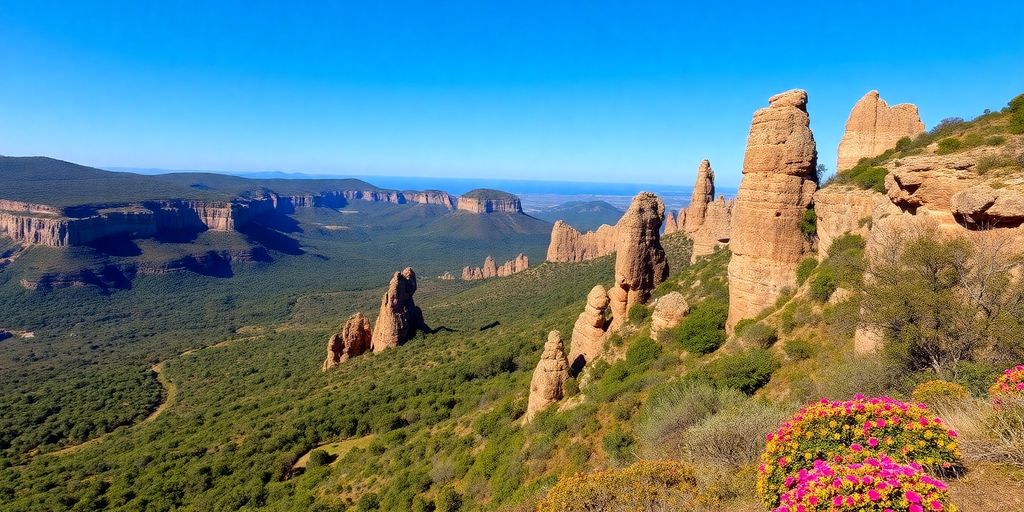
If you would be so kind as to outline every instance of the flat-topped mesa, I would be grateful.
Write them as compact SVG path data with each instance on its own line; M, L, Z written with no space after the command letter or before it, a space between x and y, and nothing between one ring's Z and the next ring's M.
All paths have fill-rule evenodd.
M690 202L686 209L682 225L683 231L690 235L695 232L704 224L708 206L714 199L715 192L714 181L714 173L708 160L704 159L700 163Z
M456 209L456 199L446 192L438 190L424 190L422 191L406 191L401 192L408 202L421 204L442 206L450 210Z
M616 227L608 225L602 225L596 231L580 232L562 220L558 220L554 224L546 259L551 262L574 262L587 261L611 254L615 251L616 238L615 237Z
M492 256L487 256L482 267L471 267L467 266L462 269L462 280L474 280L485 279L495 277L506 277L525 270L529 268L529 259L525 254L520 253L514 258L507 261L500 266L497 266Z
M412 337L415 333L424 326L421 310L414 303L413 296L417 287L415 272L410 268L406 268L401 272L395 272L390 282L387 290L382 297L379 313L374 326L372 337L372 348L375 353L390 348L397 347Z
M890 106L880 97L878 92L873 90L864 95L854 106L846 123L845 132L838 148L837 171L847 170L855 166L863 158L869 158L877 156L889 149L894 148L899 140L905 137L914 137L926 130L920 118L918 109L915 105L907 103Z
M457 209L474 213L492 213L496 212L513 213L522 213L522 208L520 200L517 196L506 192L490 189L475 189L464 194L458 198Z
M571 375L577 375L585 365L593 362L603 351L606 332L608 327L607 312L609 304L609 300L605 287L597 285L589 292L584 310L579 316L574 325L571 337L570 352L568 358Z
M370 350L372 334L369 321L361 312L357 312L348 319L341 330L330 337L327 347L327 358L321 367L324 372L354 357L361 355Z
M568 377L568 365L560 333L556 331L550 331L540 359L535 369L531 382L527 408L523 422L530 423L536 415L551 405L563 399L564 395L564 387Z
M806 109L807 93L801 90L793 90L771 97L768 108L759 109L753 116L743 167L743 176L732 212L730 244L732 255L728 268L729 294L729 313L726 328L730 333L739 320L755 316L763 309L773 304L784 288L796 286L796 268L800 260L811 253L811 245L802 232L800 226L807 210L812 207L814 193L817 188L816 164L817 160L816 148Z
M615 330L625 323L628 309L635 304L642 304L648 301L654 288L668 277L669 270L666 256L660 242L660 230L665 211L664 204L657 195L647 192L641 192L634 197L629 207L616 227L616 246L615 282L609 293L612 322L610 329Z

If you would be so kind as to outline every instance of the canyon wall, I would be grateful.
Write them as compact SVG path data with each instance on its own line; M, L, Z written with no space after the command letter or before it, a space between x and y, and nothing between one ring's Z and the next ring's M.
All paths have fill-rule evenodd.
M920 118L917 107L912 104L900 104L889 107L876 91L870 91L855 104L846 123L844 135L839 145L836 171L846 170L855 166L860 159L874 157L894 147L903 136L912 138L925 131L925 127Z
M813 195L817 187L816 167L817 157L815 142L809 126L806 91L792 90L773 96L769 101L769 107L758 110L752 120L743 166L743 176L732 212L730 246L733 253L728 268L730 302L727 329L730 333L739 320L755 316L763 309L773 304L783 290L796 285L796 268L800 260L811 252L811 244L802 233L800 226L806 212L812 205Z
M509 194L510 197L504 198L488 199L462 196L458 198L457 207L460 210L478 214L499 212L510 213L522 213L521 200L517 197Z

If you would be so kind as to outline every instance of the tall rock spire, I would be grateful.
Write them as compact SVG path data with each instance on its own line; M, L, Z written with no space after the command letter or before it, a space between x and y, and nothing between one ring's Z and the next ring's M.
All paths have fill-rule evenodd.
M414 304L413 295L417 288L416 275L412 268L406 268L401 272L395 272L385 293L382 297L379 313L375 323L372 338L372 346L373 352L379 352L388 348L396 347L411 338L417 330L423 327L422 311Z
M715 192L714 181L714 173L708 160L704 159L700 163L696 180L691 197L690 202L686 209L684 224L682 228L687 234L691 234L698 230L704 223L706 216L708 206L714 199Z
M629 306L640 303L646 303L656 285L665 280L668 275L668 266L665 252L661 245L659 233L665 212L664 204L657 195L647 192L641 192L635 196L628 209L616 227L616 247L615 282L609 291L610 305L613 317L611 329L616 329L624 323Z
M730 332L740 319L752 317L774 303L784 288L796 286L796 267L801 259L810 254L811 245L799 228L806 212L812 205L813 195L817 188L816 166L817 152L806 109L807 93L801 90L793 90L770 97L768 108L759 109L753 116L743 167L743 176L733 210L730 246L733 253L728 268L730 302L727 328Z

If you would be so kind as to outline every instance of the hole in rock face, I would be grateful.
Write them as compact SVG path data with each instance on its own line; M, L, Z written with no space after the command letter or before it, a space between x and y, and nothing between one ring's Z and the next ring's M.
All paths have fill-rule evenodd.
M777 211L775 213L775 217L779 217L781 216L781 212Z

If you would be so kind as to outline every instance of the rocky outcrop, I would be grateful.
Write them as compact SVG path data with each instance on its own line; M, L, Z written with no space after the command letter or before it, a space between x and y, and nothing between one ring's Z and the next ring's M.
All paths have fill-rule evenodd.
M855 104L846 123L845 132L838 149L837 171L846 170L855 166L861 159L874 157L894 147L901 138L908 137L912 138L925 131L925 127L920 118L917 107L912 104L900 104L889 107L876 91L870 91Z
M369 321L362 313L357 312L348 319L340 332L333 334L328 341L327 350L327 357L322 366L322 370L326 371L354 357L361 355L370 350L372 334Z
M772 97L769 101L769 107L758 110L752 120L743 167L743 176L732 212L730 246L733 253L728 267L729 299L728 332L741 319L754 316L766 307L773 304L784 288L796 286L795 270L799 261L810 253L811 245L801 232L800 225L807 209L811 207L817 184L816 172L817 154L806 108L807 96L803 90L792 90Z
M544 346L541 358L536 367L531 382L527 408L524 419L527 423L533 420L536 415L551 405L563 399L565 382L568 378L568 363L566 358L560 333L556 331L551 331Z
M551 240L547 252L547 261L554 262L577 262L590 260L611 254L615 251L616 237L616 228L608 225L602 225L595 231L581 233L571 226L560 220L555 222L552 229Z
M454 280L454 275L449 271L447 271L438 277L438 279L447 281Z
M704 159L700 164L697 177L689 205L679 216L680 229L684 231L694 243L690 262L695 262L698 257L713 253L719 246L728 244L730 237L733 202L727 201L722 195L715 201L714 173L708 160Z
M609 292L610 306L612 317L611 329L617 329L625 322L628 309L633 305L646 303L656 285L664 281L668 276L668 264L664 250L661 245L659 233L665 210L663 202L656 195L646 192L641 192L634 197L629 207L615 228L616 246L615 282Z
M680 231L680 220L685 220L685 212L678 212L671 210L666 212L664 225L665 223L663 234L667 235L676 233Z
M715 194L714 181L714 174L709 161L706 159L701 161L689 204L686 209L682 227L683 231L688 234L692 234L702 227L705 221L708 206L714 199Z
M568 358L571 375L577 375L585 365L594 361L603 352L606 332L608 327L607 313L609 304L609 300L605 287L597 285L589 292L584 310L579 316L574 325L571 338L570 352Z
M864 190L854 187L830 186L817 191L814 197L814 204L817 220L817 254L819 260L823 260L835 239L847 233L857 234L867 239L874 218L885 214L898 212L885 195L871 190Z
M661 333L677 325L688 313L690 309L689 305L684 296L678 292L671 292L655 300L651 321L651 332L652 336L656 337Z
M435 190L425 190L423 191L406 191L402 193L409 202L421 204L442 206L450 210L455 209L457 201L446 192Z
M529 268L529 259L525 254L520 253L513 259L507 261L500 266L496 265L493 257L489 256L485 259L483 267L471 267L467 266L462 269L462 280L474 280L485 279L495 277L505 277L525 270Z
M401 272L395 272L382 298L379 313L374 326L372 337L372 348L374 352L380 352L386 349L397 347L412 337L418 329L423 328L422 311L414 304L413 295L417 288L416 275L412 268L406 268Z
M500 212L509 213L522 213L522 208L520 199L515 195L500 191L485 189L477 189L468 192L458 198L457 205L457 209L479 214Z

